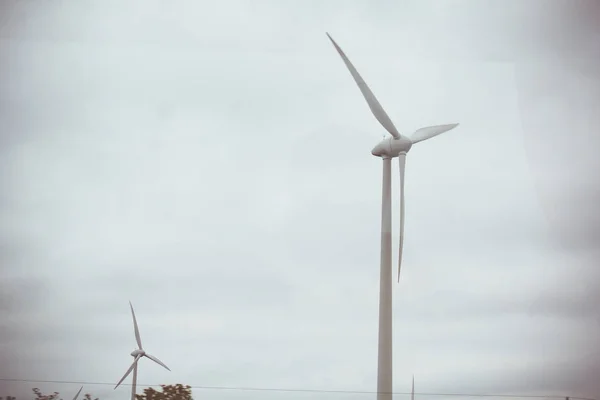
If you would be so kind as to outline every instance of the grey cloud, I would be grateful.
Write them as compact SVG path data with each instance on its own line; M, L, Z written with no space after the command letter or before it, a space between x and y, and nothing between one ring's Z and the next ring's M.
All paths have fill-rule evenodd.
M599 101L597 79L581 73L581 65L599 65L598 60L590 59L586 61L580 59L573 62L569 60L559 63L522 65L517 69L519 81L519 92L523 123L526 130L528 142L528 150L548 216L561 230L556 233L561 245L571 248L595 248L598 234L598 219L595 211L598 195L597 184L594 171L599 167L594 149L598 138L593 133L597 118L589 111ZM544 172L550 163L562 165L560 174L551 175ZM566 145L569 150L565 153L561 149Z
M597 158L592 150L598 138L593 133L597 117L593 111L598 99L598 80L595 72L598 64L598 52L590 45L598 34L590 19L597 14L597 2L581 2L555 8L552 19L563 24L548 24L550 36L542 42L549 48L557 44L568 44L550 60L518 64L516 70L521 115L528 151L546 213L553 226L553 247L574 255L579 254L580 261L565 262L565 267L571 271L571 277L550 287L537 303L538 312L562 315L569 320L577 319L581 322L573 327L571 335L562 339L563 355L544 367L538 378L533 378L529 373L527 382L515 383L520 390L571 388L582 396L594 396L599 391L592 376L598 368L597 358L593 350L596 346L597 326L597 274L594 266L597 262L597 237L598 225L595 211L597 202ZM554 174L552 164L561 166ZM562 151L567 144L567 152Z
M25 244L10 266L14 281L32 277L44 282L44 299L10 321L38 318L45 330L30 320L26 326L40 343L30 347L27 337L12 342L24 356L18 376L111 381L126 368L133 340L127 300L133 300L145 339L173 369L173 374L145 367L140 380L150 383L166 380L194 384L373 390L375 374L378 268L380 163L368 154L382 134L323 33L329 29L346 49L402 130L457 117L461 129L411 151L407 174L407 232L403 280L396 288L396 387L408 390L412 371L422 391L573 391L592 392L593 384L557 378L554 385L539 379L526 386L518 376L534 378L536 370L554 374L562 344L574 346L569 324L593 329L593 307L585 290L557 290L554 284L567 274L575 288L591 272L584 262L592 258L586 248L557 249L550 243L531 183L521 142L512 67L501 62L549 55L572 44L576 34L545 48L540 41L548 31L546 15L532 28L539 3L456 3L452 6L412 1L396 5L378 2L284 4L202 3L164 8L156 1L139 10L133 3L106 2L101 10L85 2L62 8L21 1L0 46L17 48L7 64L17 73L4 80L2 128L16 132L2 138L3 167L3 232ZM97 387L102 399L125 395L127 390ZM456 64L422 63L444 57L462 60ZM93 348L94 361L80 365L85 350ZM217 399L242 393L210 392ZM578 226L592 216L582 211ZM276 394L243 392L246 397Z

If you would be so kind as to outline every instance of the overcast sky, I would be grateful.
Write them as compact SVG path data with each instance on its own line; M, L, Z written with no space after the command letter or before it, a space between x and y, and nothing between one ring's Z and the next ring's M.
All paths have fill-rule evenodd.
M596 271L600 230L595 206L600 200L595 173L598 167L599 38L593 27L594 1L441 0L245 1L4 0L0 14L0 244L2 268L1 353L5 361L0 378L72 381L117 382L129 365L135 344L128 301L135 306L145 349L173 369L169 372L145 359L140 363L139 384L180 383L199 386L375 391L376 379L381 163L369 151L385 135L324 32L331 33L367 81L400 131L409 134L421 126L460 122L459 128L414 147L407 158L405 250L401 283L394 285L394 390L408 392L414 373L417 392L501 393L600 396L598 351L600 290ZM216 399L370 399L375 395L218 391L194 389L194 396ZM28 393L33 386L69 397L78 384L0 382L1 395ZM104 400L126 398L129 386L87 385L83 388ZM397 241L398 172L393 162L394 237Z

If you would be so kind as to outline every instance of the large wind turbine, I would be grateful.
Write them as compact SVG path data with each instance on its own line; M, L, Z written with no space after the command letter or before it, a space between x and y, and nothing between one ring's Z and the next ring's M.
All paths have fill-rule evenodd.
M137 368L138 362L142 357L146 357L170 371L170 369L161 361L157 358L145 352L145 350L143 349L135 313L131 302L129 302L133 319L135 336L138 347L139 348L130 353L133 358L134 356L134 361L127 371L117 384L114 389L115 389L126 379L129 374L133 371L132 389L131 396L131 400L135 400L136 389L137 379Z
M327 32L327 35L343 60L363 95L375 117L392 136L383 140L372 149L372 155L383 158L382 218L381 225L380 282L379 317L378 364L377 400L392 400L392 253L391 222L391 159L397 157L399 161L400 183L400 224L398 270L399 281L402 257L404 233L404 177L406 156L413 144L423 141L455 128L459 124L451 124L425 127L417 130L410 137L400 134L370 89L342 50Z

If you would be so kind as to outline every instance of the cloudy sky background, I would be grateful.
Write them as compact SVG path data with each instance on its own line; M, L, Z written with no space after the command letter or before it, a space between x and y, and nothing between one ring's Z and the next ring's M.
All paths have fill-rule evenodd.
M409 133L424 125L459 122L461 127L413 148L407 160L407 214L403 279L394 289L394 391L407 392L414 372L418 392L599 396L598 313L600 294L596 269L600 229L595 207L600 197L595 174L599 166L596 112L600 105L598 30L592 27L598 2L584 1L318 1L2 1L0 36L0 240L2 263L1 378L116 382L128 367L135 344L128 301L135 305L144 347L171 367L172 373L148 362L140 364L140 384L179 383L202 386L375 391L381 164L369 151L384 135L324 32L329 31L361 72L401 131ZM222 399L373 398L373 394L331 394L194 390L194 395ZM1 382L2 394L26 395L34 385L46 392L76 393L77 384ZM86 385L85 390L107 400L127 396L128 386ZM394 229L397 225L397 171L394 167Z

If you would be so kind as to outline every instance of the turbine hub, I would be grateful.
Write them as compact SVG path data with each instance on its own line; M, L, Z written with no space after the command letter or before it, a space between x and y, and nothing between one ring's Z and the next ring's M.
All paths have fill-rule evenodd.
M141 349L137 349L133 351L132 350L131 355L132 357L143 356L145 353L145 351Z
M412 146L411 140L405 137L402 137L397 139L390 137L385 139L376 145L371 151L372 155L379 157L386 158L391 158L398 157L400 154L408 152Z

